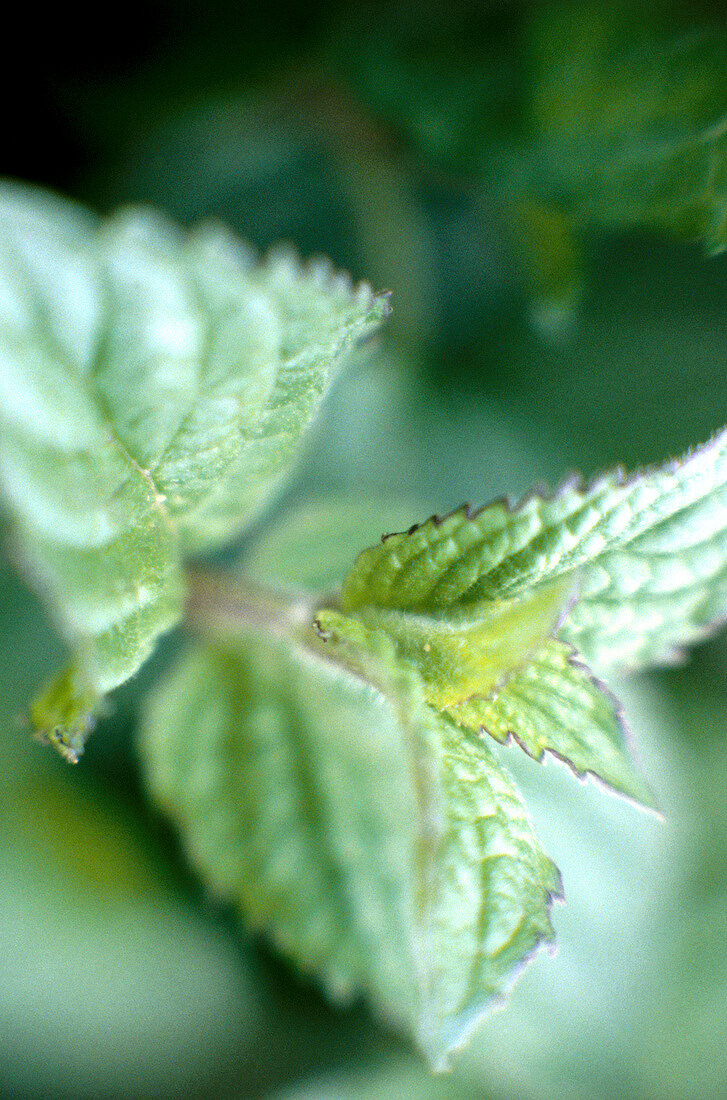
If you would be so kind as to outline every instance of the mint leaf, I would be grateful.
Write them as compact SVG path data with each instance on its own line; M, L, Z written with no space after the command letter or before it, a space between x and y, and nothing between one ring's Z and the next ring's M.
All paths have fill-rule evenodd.
M79 678L77 670L72 666L50 680L32 702L30 708L30 719L39 741L52 744L69 763L78 763L87 739L93 728L100 705L100 699L96 693L85 689Z
M553 633L559 624L570 599L568 587L561 583L541 587L531 598L521 599L483 600L466 607L417 614L375 607L358 608L357 617L374 630L382 630L395 641L398 656L416 666L422 678L426 701L439 709L453 707L476 694L487 693L493 690Z
M434 1065L441 1067L510 984L513 972L543 941L553 941L549 903L561 891L558 871L540 849L517 791L482 739L465 733L425 704L417 674L396 659L389 639L354 623L355 639L336 634L346 617L327 619L327 641L265 643L251 636L233 649L197 648L167 676L150 701L141 735L150 792L179 825L189 857L221 897L236 902L251 926L262 928L300 968L316 974L334 997L348 997L362 990L395 1026L410 1031Z
M79 692L102 695L127 679L149 655L156 637L180 619L184 595L181 561L185 550L212 547L238 533L254 518L290 470L304 434L347 351L382 319L388 307L364 286L355 290L321 261L305 267L287 254L272 254L260 264L225 231L209 228L185 234L153 213L131 210L102 223L78 207L27 187L0 185L0 492L10 518L15 557L47 601L77 654Z
M388 295L374 296L365 282L354 288L346 274L334 271L326 258L319 257L303 266L292 251L273 250L262 264L249 273L249 282L254 295L266 302L275 317L278 335L271 392L260 417L259 429L252 433L248 444L239 450L224 479L185 521L185 540L195 548L209 546L226 538L259 513L263 504L284 482L298 456L302 440L318 412L323 399L350 350L378 326L389 313ZM201 260L204 266L221 246L234 256L234 243L226 235L212 234L205 240Z
M530 755L540 762L547 751L565 762L582 778L587 773L595 775L615 790L653 808L654 797L632 762L627 742L628 730L619 704L576 658L571 648L556 640L551 640L488 696L474 696L448 712L455 722L475 730L483 729L503 744L512 738Z
M550 497L531 493L516 505L501 500L475 513L463 508L442 519L435 517L407 532L393 535L361 553L343 585L343 605L350 610L372 607L442 615L461 614L484 601L531 597L540 587L572 576L578 597L562 628L562 636L599 667L612 664L638 665L672 654L675 647L694 639L727 609L727 431L677 460L627 476L620 470L597 477L587 487L571 477Z
M618 791L653 807L653 797L634 769L626 749L621 716L613 700L580 664L581 657L601 668L616 664L633 666L674 655L676 648L698 637L727 611L727 430L678 460L627 477L621 470L598 477L587 487L571 477L551 496L531 493L515 506L500 500L476 513L466 508L389 537L360 554L342 587L341 606L350 616L393 639L398 656L421 674L427 701L465 726L486 731L500 741L511 735L537 760L547 750L563 758L578 775L590 771ZM546 640L555 634L578 650L575 664L564 646Z

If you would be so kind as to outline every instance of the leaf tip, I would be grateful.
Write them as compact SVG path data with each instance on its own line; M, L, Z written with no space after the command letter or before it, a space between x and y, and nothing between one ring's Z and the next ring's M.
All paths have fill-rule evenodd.
M86 741L95 727L101 701L97 693L82 687L77 670L72 666L49 680L29 706L29 718L33 736L40 744L51 744L68 763L77 764L85 748Z
M391 301L393 294L392 290L385 289L374 294L374 303L381 320L385 320L391 313L393 308Z

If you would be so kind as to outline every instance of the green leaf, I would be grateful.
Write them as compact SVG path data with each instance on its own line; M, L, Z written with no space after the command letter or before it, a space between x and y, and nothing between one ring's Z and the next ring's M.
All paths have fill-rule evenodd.
M620 706L603 685L594 679L588 669L577 661L571 648L556 640L552 640L523 666L515 670L502 686L487 696L475 696L448 711L455 722L475 730L482 729L503 744L511 738L539 762L547 751L562 760L582 779L586 773L593 774L615 790L653 808L655 798L631 761L627 740L628 731Z
M475 513L463 508L442 519L436 517L404 533L392 535L360 555L343 586L343 606L351 611L371 607L441 615L460 614L485 602L524 598L557 580L573 577L578 597L559 634L600 668L614 664L635 666L673 655L675 647L693 640L727 611L727 430L705 444L677 460L627 476L620 470L595 478L587 487L571 477L550 497L532 493L514 506L501 500Z
M458 703L477 690L496 685L551 634L559 622L569 595L567 586L557 584L530 599L483 603L455 620L454 616L412 615L372 608L361 609L359 619L374 631L381 630L396 641L398 656L417 661L427 701L442 708ZM358 547L378 529L379 515L409 517L414 509L412 503L372 497L356 500L342 496L314 501L281 519L245 559L245 574L257 583L316 593L317 606L335 601L337 584ZM235 600L234 588L223 601L231 606ZM318 614L321 622L330 611ZM325 531L325 540L315 533Z
M298 456L301 443L342 363L355 345L373 331L389 313L388 295L374 296L365 282L354 288L346 275L333 270L326 259L319 257L302 267L294 253L280 249L271 252L264 263L250 272L249 279L255 298L263 298L275 316L278 331L271 392L261 413L259 429L252 433L248 443L240 448L224 478L185 522L186 541L194 548L209 546L228 538L259 513L263 504L284 482ZM202 263L221 246L215 233L206 243ZM235 254L225 235L222 244Z
M76 669L72 666L50 680L32 702L30 708L30 719L38 739L44 743L51 743L69 763L77 763L83 752L87 738L92 731L100 702L96 693L86 690L81 683Z
M474 513L467 508L387 537L360 555L343 585L341 607L369 628L383 631L394 640L397 654L421 675L427 701L465 726L505 741L510 735L537 760L548 750L565 760L578 775L589 771L617 790L653 808L653 797L633 766L627 750L620 712L611 696L579 662L574 663L566 645L546 641L554 633L598 667L645 664L674 655L677 647L698 638L727 612L727 430L679 460L626 477L621 470L598 477L587 487L571 477L552 496L530 493L516 507L503 500Z
M19 185L0 185L0 491L11 520L15 557L45 598L78 656L80 691L102 694L128 679L148 656L158 635L179 620L184 596L181 562L184 551L208 548L234 536L255 517L291 469L301 442L344 355L383 318L388 306L365 286L355 289L320 260L306 267L280 251L259 263L223 229L205 228L186 235L153 213L129 210L103 223L69 203Z
M425 704L418 675L397 660L387 636L353 623L354 637L345 636L346 618L329 613L326 643L311 637L305 646L267 643L251 637L233 649L197 648L164 680L149 703L141 737L150 792L179 825L189 857L221 897L237 902L251 926L262 928L298 966L317 975L333 996L346 998L361 990L393 1025L410 1031L434 1065L441 1068L511 983L514 972L541 942L554 939L549 913L552 897L561 891L558 872L539 847L517 791L482 739L467 733Z
M358 618L373 629L382 630L395 641L398 656L416 667L422 677L426 701L440 710L455 706L475 694L486 694L493 690L554 632L561 621L570 599L568 587L561 583L543 587L530 598L479 601L465 608L453 607L441 612L415 614L376 607L365 607L358 610Z

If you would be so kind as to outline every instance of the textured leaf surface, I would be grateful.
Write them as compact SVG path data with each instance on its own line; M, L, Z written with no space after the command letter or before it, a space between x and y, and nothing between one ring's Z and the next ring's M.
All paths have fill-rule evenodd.
M464 508L442 519L436 517L407 532L390 536L360 555L344 585L344 606L352 610L371 606L421 612L430 609L441 615L469 608L479 601L511 599L573 574L579 597L560 633L592 663L638 665L671 655L675 647L692 640L727 611L727 432L723 432L681 459L626 477L621 470L596 478L588 487L571 478L552 496L529 495L514 507L502 500L474 513Z
M654 806L653 796L632 762L627 743L627 729L618 703L575 657L571 648L556 640L552 640L523 666L514 671L502 686L486 697L473 697L449 712L456 722L475 730L483 729L503 744L511 737L539 762L547 751L563 760L581 777L588 773L594 774L614 789L646 805Z
M32 190L6 183L0 190L0 491L10 516L16 556L31 579L47 597L65 633L78 651L84 686L102 693L125 681L146 658L157 635L179 619L183 596L180 565L183 550L206 548L234 535L254 517L291 467L299 445L344 354L383 317L387 306L364 286L356 290L322 263L304 268L288 255L276 254L259 264L230 236L212 227L185 235L152 213L130 210L102 224L74 206Z
M561 888L558 872L539 847L515 787L480 738L467 734L424 704L416 675L394 660L391 642L362 628L357 645L329 633L329 641L304 650L251 641L233 652L196 649L167 678L150 703L142 734L150 791L177 821L192 861L222 896L237 902L251 925L266 929L277 945L307 971L315 972L335 997L363 990L394 1025L410 1030L433 1063L443 1065L448 1051L459 1046L512 980L513 972L543 940L552 941L549 905Z

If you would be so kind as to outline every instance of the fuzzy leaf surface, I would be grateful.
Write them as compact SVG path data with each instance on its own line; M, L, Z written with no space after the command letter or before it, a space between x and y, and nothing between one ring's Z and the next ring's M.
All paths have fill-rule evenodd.
M267 931L277 946L339 999L363 991L388 1021L411 1033L433 1064L441 1067L511 983L515 971L540 943L554 939L549 913L552 897L561 891L558 871L539 847L515 786L484 743L426 705L417 676L396 660L390 640L353 623L355 639L334 632L346 623L332 612L326 644L312 638L309 647L251 641L232 650L196 649L163 682L147 708L142 744L150 792L178 824L191 861L221 896L236 903L249 924Z
M260 510L293 465L301 440L346 352L381 320L387 305L364 287L356 289L322 263L304 267L287 254L272 254L260 263L222 229L202 228L187 235L151 212L128 210L104 222L67 202L18 185L0 186L0 494L9 516L15 556L26 574L45 597L77 654L83 687L101 694L126 680L149 655L156 637L179 619L184 596L180 562L185 551L209 548L237 534Z
M680 459L627 476L620 470L598 477L587 486L569 478L552 496L528 495L517 506L501 500L474 513L465 508L390 537L360 554L343 586L343 607L352 610L379 608L447 616L461 614L481 602L524 598L555 581L572 576L577 598L559 633L598 668L614 665L638 666L671 656L676 648L695 639L727 611L727 430Z
M529 598L478 601L465 609L449 608L443 613L409 613L405 611L367 607L357 610L358 617L374 630L382 630L395 641L398 656L415 666L422 678L427 702L439 710L455 706L476 694L489 694L549 638L559 624L570 598L567 585L557 582L542 587Z

